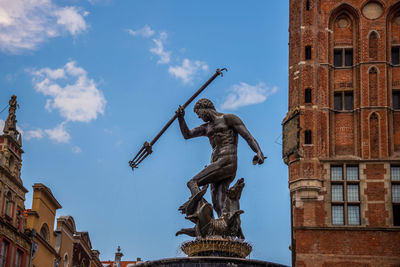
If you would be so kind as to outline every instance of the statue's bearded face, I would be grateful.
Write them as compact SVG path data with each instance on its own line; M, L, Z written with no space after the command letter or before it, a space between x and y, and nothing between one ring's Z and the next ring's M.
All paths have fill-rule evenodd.
M200 119L201 119L205 122L207 122L211 121L212 116L211 118L210 110L208 109L200 109L196 110L196 113Z

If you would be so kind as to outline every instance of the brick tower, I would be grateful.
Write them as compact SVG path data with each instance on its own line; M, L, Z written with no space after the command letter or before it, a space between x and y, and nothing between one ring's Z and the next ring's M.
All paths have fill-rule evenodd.
M293 266L400 266L400 0L290 0L289 53L289 99L288 112L283 121L283 158L289 169L289 185L291 197L292 252Z

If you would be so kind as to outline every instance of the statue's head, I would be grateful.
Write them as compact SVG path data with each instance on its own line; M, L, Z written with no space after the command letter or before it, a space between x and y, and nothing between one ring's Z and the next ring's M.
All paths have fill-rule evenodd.
M194 107L194 111L198 116L200 118L204 121L207 122L211 120L212 118L211 114L215 113L216 110L214 104L208 99L203 98L203 99L198 100Z

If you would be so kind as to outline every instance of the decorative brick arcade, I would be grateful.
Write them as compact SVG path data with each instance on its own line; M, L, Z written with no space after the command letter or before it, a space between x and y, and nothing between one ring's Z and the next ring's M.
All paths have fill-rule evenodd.
M283 158L289 169L289 185L291 196L292 250L293 266L400 266L400 0L290 0L289 53L289 110L283 121Z

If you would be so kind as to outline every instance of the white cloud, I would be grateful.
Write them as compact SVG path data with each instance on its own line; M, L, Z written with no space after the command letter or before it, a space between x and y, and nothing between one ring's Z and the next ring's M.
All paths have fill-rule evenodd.
M31 130L27 131L25 135L24 134L24 139L28 140L33 139L40 139L44 137L45 132L41 129L37 129L35 130Z
M73 153L76 153L77 154L82 152L81 148L78 146L74 146L72 149Z
M230 92L221 107L222 109L227 110L233 110L243 106L262 103L271 95L277 92L278 88L276 86L272 87L267 86L261 82L256 85L250 85L241 81L239 85L235 85L230 89L231 93Z
M87 25L83 17L88 15L87 11L86 13L85 11L82 15L76 7L72 6L73 7L65 7L60 9L55 12L57 19L57 24L64 26L70 33L72 35L76 35L86 30L87 29Z
M135 36L141 36L147 38L153 36L155 34L154 30L150 29L152 28L146 24L143 28L136 30L136 31L131 29L127 29L127 31L130 35Z
M164 46L166 40L169 35L164 31L160 32L158 38L153 38L152 40L153 46L148 50L153 54L157 56L158 58L157 64L169 64L168 72L177 79L181 79L185 83L191 83L195 76L200 72L208 70L208 66L206 62L196 60L192 60L185 58L180 66L178 65L172 66L171 61L176 58L171 56L171 51L167 51ZM154 35L155 31L151 29L151 27L146 24L143 28L136 30L128 29L127 32L131 35L136 36L140 36L148 38Z
M157 39L152 39L152 40L155 45L155 47L150 48L150 52L158 56L159 58L160 59L156 62L159 64L166 64L170 62L171 60L171 52L169 51L165 51L164 48L164 41L165 41L167 37L167 33L165 32L161 32L159 38Z
M30 71L33 77L33 83L36 90L48 97L46 105L47 111L58 110L62 116L68 121L88 122L94 119L97 119L98 114L104 114L106 102L102 92L97 87L94 81L88 77L87 73L83 68L79 67L75 61L71 61L61 68L55 69L43 68L39 70Z
M66 131L65 127L65 123L62 123L52 129L47 129L43 131L48 135L48 136L50 139L55 141L58 143L68 143L70 139L70 134Z
M169 73L174 76L178 79L180 79L185 83L190 83L197 74L198 72L202 71L206 71L208 70L208 66L205 62L199 61L192 61L186 58L183 61L181 66L170 66L168 70Z
M27 50L33 50L37 49L39 45L49 39L68 33L74 36L83 32L88 28L87 24L84 18L88 13L74 6L61 7L53 3L53 0L37 0L33 1L19 0L0 0L0 50L14 54Z

